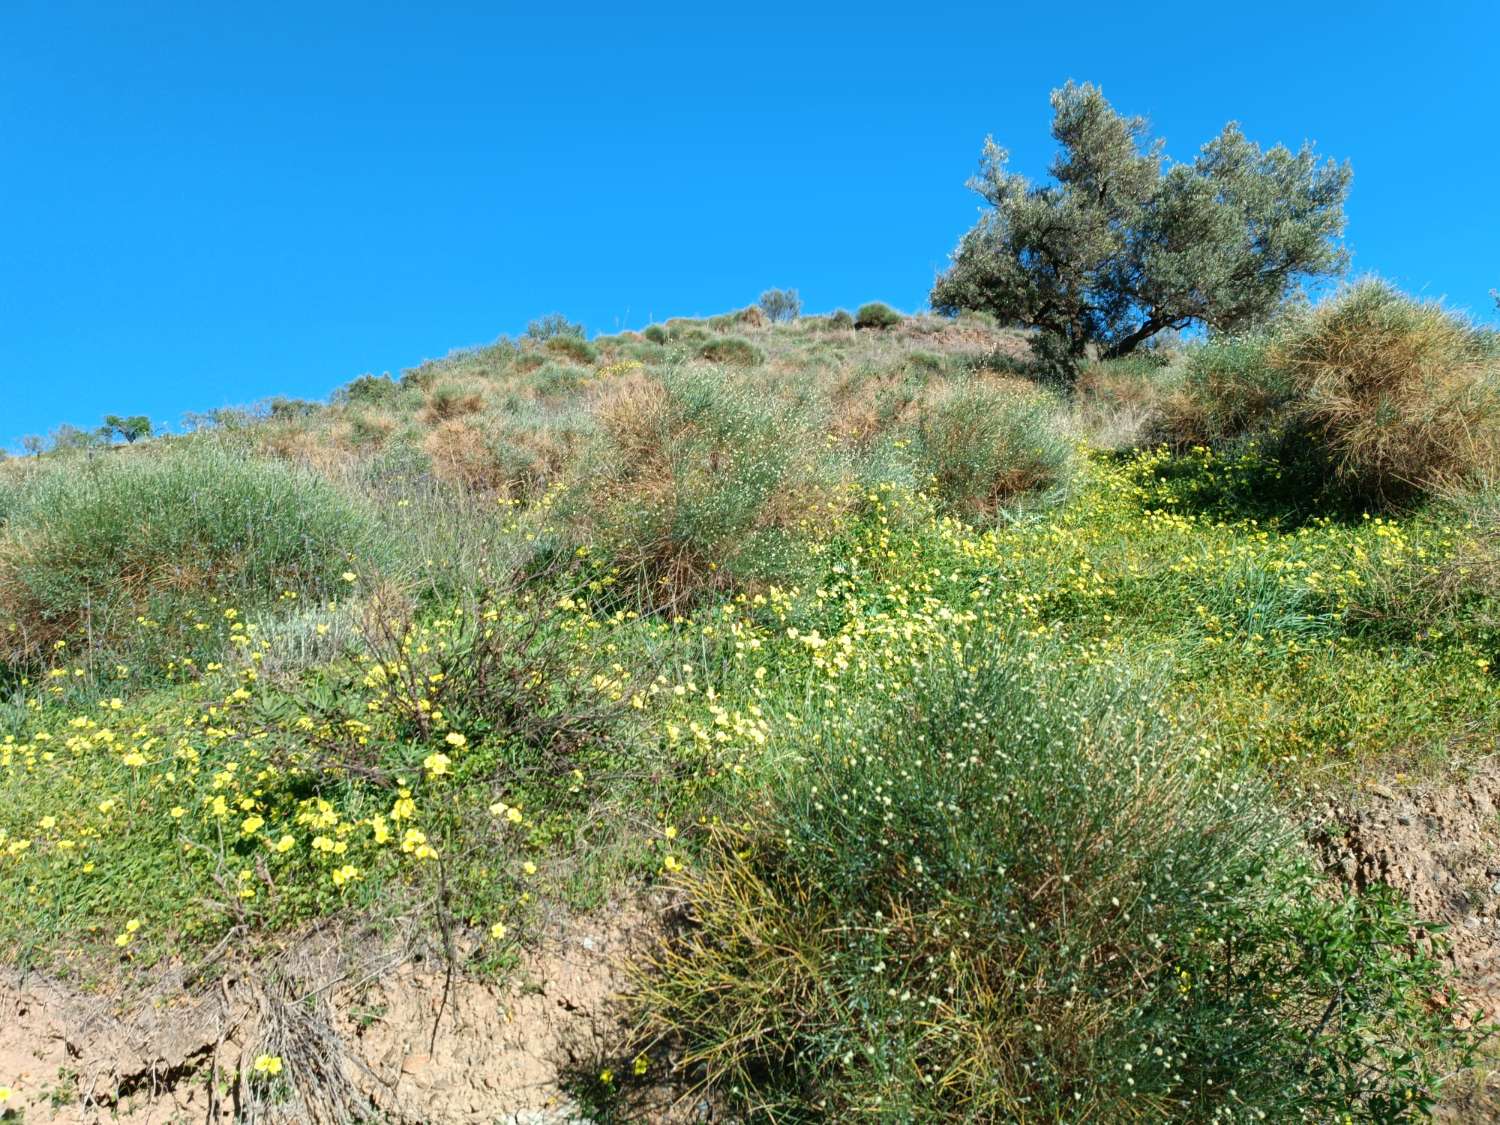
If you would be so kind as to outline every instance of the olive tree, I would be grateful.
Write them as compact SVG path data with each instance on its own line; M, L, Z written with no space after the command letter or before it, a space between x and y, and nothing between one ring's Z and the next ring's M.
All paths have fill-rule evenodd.
M759 298L759 308L770 322L791 321L797 319L801 312L801 299L796 289L767 289Z
M1039 329L1034 345L1045 366L1066 376L1089 353L1109 358L1128 354L1161 332L1201 325L1220 331L1242 330L1268 318L1305 280L1342 272L1348 257L1338 242L1351 173L1347 165L1319 161L1309 144L1294 153L1282 145L1263 151L1232 122L1189 163L1169 162L1160 141L1147 141L1145 119L1118 114L1095 85L1070 83L1052 93L1053 135L1061 148L1050 170L1055 182L1037 186L1007 168L1008 152L987 138L978 175L968 183L989 205L977 224L964 236L931 293L937 311L984 310L1007 322Z
M102 430L106 437L117 435L131 445L140 438L152 436L152 424L149 418L143 415L133 416L122 416L111 414L105 416Z

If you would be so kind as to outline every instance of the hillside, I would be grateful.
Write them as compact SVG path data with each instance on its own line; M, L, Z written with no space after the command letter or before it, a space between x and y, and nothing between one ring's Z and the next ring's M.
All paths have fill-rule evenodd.
M0 462L0 943L9 1020L0 1021L0 1079L27 1120L512 1120L895 1120L1398 1120L1437 1104L1484 1119L1483 1026L1497 1015L1500 899L1500 497L1493 482L1497 349L1493 338L1368 282L1252 336L1156 345L1061 380L1036 361L1028 335L976 314L765 318L757 309L590 340L558 318L527 336L346 385L327 404L284 400L201 418L194 433Z

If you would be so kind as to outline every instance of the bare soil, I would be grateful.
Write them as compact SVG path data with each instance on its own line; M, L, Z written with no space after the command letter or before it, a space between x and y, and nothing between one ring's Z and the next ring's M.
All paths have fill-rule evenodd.
M222 969L216 980L192 990L163 991L125 1010L36 975L0 971L0 1071L16 1090L6 1110L23 1111L27 1125L70 1125L115 1120L148 1125L171 1122L376 1120L395 1123L550 1123L588 1120L566 1090L569 1075L593 1073L628 1047L629 1031L622 996L630 989L626 965L662 933L664 904L643 897L562 924L500 984L448 975L440 964L394 950L360 958L347 938L311 937L268 965ZM702 1119L705 1111L674 1105L670 1091L637 1093L637 1117L648 1120ZM272 1053L283 1059L280 1076L255 1075L255 1059Z
M1500 760L1491 759L1443 779L1411 785L1369 781L1357 795L1329 803L1314 841L1331 875L1361 889L1383 882L1402 892L1420 917L1445 927L1433 948L1451 965L1469 1013L1488 1023L1500 1020ZM1440 1120L1486 1122L1500 1120L1500 1045L1496 1045L1495 1068L1460 1077L1438 1115Z

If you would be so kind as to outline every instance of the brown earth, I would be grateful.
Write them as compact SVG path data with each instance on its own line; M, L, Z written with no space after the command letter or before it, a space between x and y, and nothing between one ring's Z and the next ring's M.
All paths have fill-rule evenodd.
M1382 882L1395 888L1405 896L1420 917L1446 927L1435 949L1454 971L1463 998L1485 1021L1500 1021L1500 760L1489 760L1435 782L1405 785L1370 781L1357 795L1327 803L1313 840L1331 874L1360 889ZM1458 1079L1449 1102L1439 1109L1439 1120L1500 1122L1500 1073L1500 1051L1490 1048L1496 1066Z
M144 1125L169 1122L378 1120L395 1123L554 1123L589 1119L564 1089L569 1074L594 1074L628 1050L629 1031L621 998L630 986L625 964L655 941L662 929L663 903L637 899L559 926L500 984L449 976L440 966L399 951L356 957L357 942L318 935L255 969L223 969L215 982L190 990L157 987L152 998L127 1011L39 976L0 972L0 1072L16 1091L5 1109L23 1112L27 1125L70 1125L115 1120ZM707 1110L674 1103L671 1091L647 1089L633 1094L636 1118L657 1121L703 1120ZM255 1076L255 1059L274 1054L283 1061L279 1077Z

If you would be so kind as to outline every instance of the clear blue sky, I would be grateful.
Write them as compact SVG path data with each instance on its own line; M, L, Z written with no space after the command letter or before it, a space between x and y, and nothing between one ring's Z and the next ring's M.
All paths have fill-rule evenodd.
M1011 149L1017 169L1040 177L1049 159L1047 91L1070 77L1098 82L1119 109L1148 115L1174 155L1186 159L1231 117L1260 143L1312 141L1355 167L1347 234L1355 265L1493 320L1488 290L1500 284L1500 3L1092 4L556 4L111 2L0 0L0 446L66 422L95 426L104 412L143 413L174 423L183 412L280 394L319 398L358 373L387 371L524 328L530 318L557 309L599 332L746 305L768 286L797 286L812 311L878 298L914 310L977 206L963 188L987 132Z

